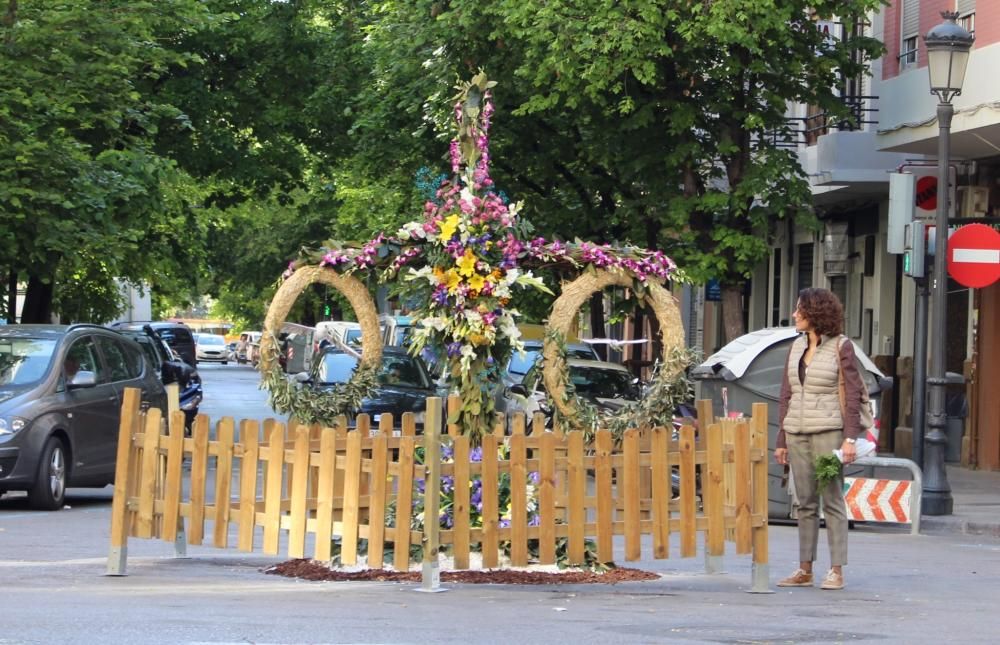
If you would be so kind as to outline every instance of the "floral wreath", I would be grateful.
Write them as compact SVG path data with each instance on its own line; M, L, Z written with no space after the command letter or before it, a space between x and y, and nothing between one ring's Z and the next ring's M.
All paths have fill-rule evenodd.
M460 86L453 102L457 134L450 144L452 177L441 182L434 199L425 204L423 220L407 223L392 238L381 234L361 246L329 241L318 249L305 251L300 259L290 264L265 320L264 343L273 342L274 331L282 326L291 304L306 285L322 279L347 295L362 324L362 358L353 379L324 402L306 388L289 385L276 360L262 359L263 386L270 391L275 410L320 423L329 423L342 414L350 414L375 386L373 374L381 359L381 341L370 296L353 274L376 274L380 283L394 282L406 301L421 303L412 314L416 326L410 340L410 353L446 362L448 384L462 402L450 419L476 442L495 425L493 393L501 382L502 371L513 351L524 350L517 324L520 313L509 306L516 288L531 288L555 295L530 269L554 267L596 276L612 284L631 287L634 295L653 306L663 332L664 358L683 344L682 327L674 298L661 286L666 281L683 279L674 262L662 253L634 247L528 239L529 225L518 217L523 203L507 203L495 190L489 174L489 128L493 113L492 88L496 85L482 72ZM596 287L574 283L564 289L549 318L549 327L566 328L580 307L579 292ZM566 378L565 364L551 350L546 339L546 383ZM571 390L553 398L565 419L578 419L579 413ZM660 370L660 378L675 379L683 367ZM340 279L323 279L322 274L337 275ZM570 427L587 425L576 421Z

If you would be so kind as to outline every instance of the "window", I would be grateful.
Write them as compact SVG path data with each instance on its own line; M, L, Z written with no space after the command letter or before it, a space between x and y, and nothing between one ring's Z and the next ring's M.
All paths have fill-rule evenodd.
M912 36L904 39L899 57L900 57L900 68L903 69L915 65L917 61L917 36Z
M796 287L798 291L813 286L813 268L814 246L811 242L807 244L801 244L797 246L798 253L797 278Z
M919 13L920 4L919 0L902 0L900 31L901 35L899 59L900 71L916 65L917 59L918 37L920 33L920 17Z
M112 381L119 381L128 380L131 376L129 372L129 362L123 347L113 339L101 337L98 340L110 370L111 377Z
M97 350L92 338L87 337L73 343L67 352L64 361L64 375L67 381L71 381L78 372L84 371L93 372L98 383L109 382L107 372L102 368L98 359Z
M975 12L958 17L957 23L969 32L974 38L975 34Z

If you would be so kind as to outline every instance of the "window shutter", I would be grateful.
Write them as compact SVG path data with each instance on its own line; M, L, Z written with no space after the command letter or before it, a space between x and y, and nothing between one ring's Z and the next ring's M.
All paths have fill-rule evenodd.
M901 34L903 39L911 37L919 34L919 0L903 0L902 7Z
M975 0L957 0L956 6L956 10L960 16L965 16L975 12L975 8L976 4Z

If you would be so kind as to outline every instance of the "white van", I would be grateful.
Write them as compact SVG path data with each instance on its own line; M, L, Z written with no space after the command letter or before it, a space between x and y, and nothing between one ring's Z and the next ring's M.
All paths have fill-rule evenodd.
M346 345L355 349L360 348L362 336L361 327L358 322L342 321L325 321L316 323L316 330L313 339L317 348L325 340L334 345L340 347Z

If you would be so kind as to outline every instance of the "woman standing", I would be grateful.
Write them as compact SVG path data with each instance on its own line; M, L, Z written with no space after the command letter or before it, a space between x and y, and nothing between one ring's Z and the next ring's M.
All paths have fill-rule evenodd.
M826 590L838 590L844 587L843 567L847 562L847 544L848 524L844 499L842 473L820 490L815 478L815 458L842 448L845 463L853 462L856 452L855 441L860 431L860 394L863 383L856 367L853 344L841 335L843 326L843 308L837 297L827 289L808 288L801 291L793 317L796 329L802 333L793 343L789 353L783 378L779 408L779 429L774 457L778 464L790 465L798 503L799 567L792 575L778 582L779 587L813 586L813 563L816 559L819 524L819 500L822 495L830 554L831 567L820 586ZM843 411L840 394L841 375L846 395Z

